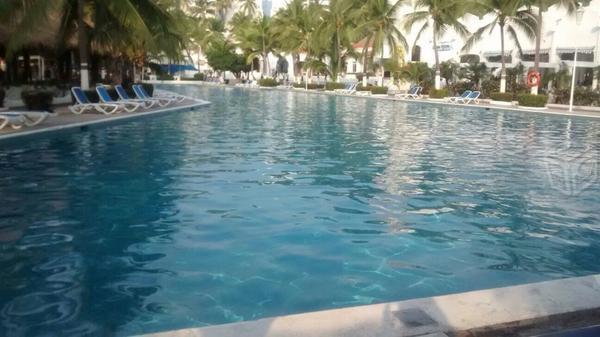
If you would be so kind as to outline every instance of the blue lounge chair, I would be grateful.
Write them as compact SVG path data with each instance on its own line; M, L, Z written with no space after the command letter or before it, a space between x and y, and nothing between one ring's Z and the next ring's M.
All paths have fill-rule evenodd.
M355 91L358 84L358 82L348 82L343 89L335 89L334 92L336 93L347 94L351 94Z
M112 98L106 89L103 85L96 86L96 91L100 99L103 103L114 104L120 104L126 112L133 112L145 106L145 103L135 102L122 102L114 100Z
M479 104L479 98L481 94L480 91L474 91L464 98L460 98L455 101L456 103L467 104L473 103L478 104Z
M467 90L460 95L461 96L447 97L446 100L450 102L454 102L459 99L464 99L468 97L472 92L471 90Z
M0 113L0 129L9 126L15 129L20 129L24 126L30 127L35 126L43 122L47 118L49 114L46 112L38 111L40 112L35 111L19 112L5 111Z
M133 102L142 103L144 104L144 108L151 108L156 104L158 104L158 101L149 99L134 99L130 98L127 92L122 85L117 85L116 84L115 89L119 97L118 103L119 102Z
M140 99L153 100L157 102L160 108L168 105L175 101L174 99L166 98L153 97L149 95L141 85L133 85L132 87L136 96Z
M120 104L106 103L92 103L85 94L83 90L79 87L72 87L71 91L77 103L73 105L69 106L69 110L75 114L81 114L87 111L95 110L104 114L109 115L118 112L124 106Z

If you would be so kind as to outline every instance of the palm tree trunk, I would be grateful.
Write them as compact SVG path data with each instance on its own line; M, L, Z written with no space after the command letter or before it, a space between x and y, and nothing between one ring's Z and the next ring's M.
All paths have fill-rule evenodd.
M78 0L78 38L80 62L80 84L82 89L88 90L90 86L89 80L88 59L88 40L87 33L85 29L84 14L85 0Z
M362 85L366 87L368 83L368 73L369 59L368 52L369 52L368 48L369 44L370 46L371 36L369 36L364 47L363 52L364 59L363 60L363 76Z
M435 89L440 89L441 86L440 81L440 76L441 72L440 69L439 54L437 46L437 32L435 28L435 24L434 22L433 29L433 44L435 60L436 67L435 76Z
M505 94L506 90L506 77L505 52L504 54L505 47L504 42L505 44L504 35L504 23L500 23L501 44L501 73L500 88L500 92Z
M543 11L542 7L544 2L543 0L539 0L537 21L536 34L535 54L534 59L534 71L539 72L540 54L542 34ZM537 85L531 88L531 93L537 96L538 92L538 87Z

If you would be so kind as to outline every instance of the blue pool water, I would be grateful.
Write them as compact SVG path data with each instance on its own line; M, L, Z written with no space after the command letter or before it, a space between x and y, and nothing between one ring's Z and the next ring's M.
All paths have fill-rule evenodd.
M600 120L399 103L296 93L215 88L175 87L179 91L214 102L211 107L81 132L49 136L15 144L0 144L0 336L62 335L124 335L247 320L277 315L421 297L567 277L600 273L600 186L597 179Z

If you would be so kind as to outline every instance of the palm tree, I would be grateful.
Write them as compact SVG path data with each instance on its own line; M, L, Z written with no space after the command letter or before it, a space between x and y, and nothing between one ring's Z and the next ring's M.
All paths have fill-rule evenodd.
M358 31L365 34L365 46L363 49L363 65L364 73L363 80L367 81L367 72L369 61L372 62L375 55L379 53L383 59L383 52L386 45L391 49L393 59L397 58L398 43L406 50L408 46L406 39L396 25L397 15L403 1L399 0L392 4L387 0L367 0L358 13L363 18L364 22L357 27ZM379 84L383 85L383 70L381 68ZM370 54L369 52L369 46L373 45ZM383 63L380 64L383 68Z
M500 93L506 92L506 70L505 47L505 35L507 32L517 46L519 52L523 52L519 41L517 31L522 31L526 34L528 38L533 39L536 34L536 19L530 9L524 7L524 0L481 0L479 4L483 10L493 16L492 22L480 28L469 37L466 42L463 51L468 51L476 42L480 40L486 31L492 32L498 26L500 30L501 56L501 72Z
M273 28L277 33L277 38L279 41L280 47L283 52L291 53L293 59L295 76L298 80L301 74L300 53L304 52L307 59L311 58L311 46L315 40L313 37L315 30L321 23L321 15L324 9L321 5L314 3L310 3L309 6L305 6L306 0L292 0L286 7L277 12L273 19Z
M438 41L448 29L453 29L462 37L466 38L470 34L467 28L460 20L464 15L468 9L474 5L470 0L415 0L415 11L405 16L405 27L408 31L416 24L423 23L419 29L415 40L415 44L420 38L422 34L426 29L431 28L432 30L433 47L434 51L436 72L435 77L435 88L440 90L440 64L438 46Z
M352 45L356 28L355 13L360 7L362 1L356 0L330 0L329 5L323 14L323 20L317 32L315 43L322 46L327 46L325 49L327 52L330 64L330 69L333 81L337 81L339 73L340 73L344 64L344 59L354 52Z
M241 4L240 9L243 14L250 17L254 17L256 14L258 9L256 4L256 0L240 0Z
M58 49L76 37L80 54L81 86L85 88L89 86L88 56L90 44L94 46L94 50L113 54L131 55L133 50L151 50L158 53L165 52L169 55L179 54L182 49L182 38L178 36L179 26L172 15L163 7L153 0L27 0L12 2L14 6L9 10L22 14L11 35L8 45L9 54L18 50L39 33L39 27L55 27L56 47ZM50 22L59 22L51 26Z
M263 16L250 21L249 21L246 26L240 29L234 29L233 31L241 49L249 51L247 58L248 63L252 62L257 56L261 56L263 62L261 76L269 76L270 65L268 55L276 49L277 43L274 32L271 26L271 18L267 16Z
M543 19L543 15L550 7L554 5L558 5L566 8L569 14L573 14L576 10L578 6L578 0L528 0L528 5L537 7L537 13L536 20L537 20L535 48L534 69L536 72L539 71L540 56L540 52L542 36ZM532 93L537 94L538 90L538 86L532 87Z

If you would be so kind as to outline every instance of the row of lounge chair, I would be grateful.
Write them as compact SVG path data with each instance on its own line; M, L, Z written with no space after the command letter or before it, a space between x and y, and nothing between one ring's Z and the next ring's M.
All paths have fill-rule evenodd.
M106 87L101 85L96 87L96 91L100 101L97 103L92 103L83 90L79 87L73 87L71 91L77 103L69 107L70 111L76 114L81 114L90 111L96 111L108 115L124 111L127 112L133 112L142 109L149 109L155 106L164 107L170 104L182 102L187 97L180 95L171 93L162 95L159 91L154 97L148 94L142 85L132 85L136 98L131 98L121 84L114 87L119 98L116 100L111 97Z
M481 91L474 91L468 90L464 92L460 96L448 97L445 98L445 101L453 103L464 104L468 104L472 103L479 104L479 98L481 95ZM419 86L414 86L406 93L394 95L397 97L407 99L417 99L422 98L421 91L422 93L423 88Z
M100 85L95 88L100 100L97 104L92 102L80 87L72 87L71 91L76 102L76 104L69 106L69 110L75 114L79 114L95 111L107 115L122 112L132 112L142 109L149 109L155 107L163 107L183 101L188 97L169 92L156 91L154 96L149 95L142 85L133 85L133 91L137 97L132 99L122 85L114 86L119 99L113 99L104 85ZM10 111L4 112L0 111L0 130L6 127L11 127L14 129L20 129L25 126L30 127L36 126L46 120L49 115L48 112L36 111Z

